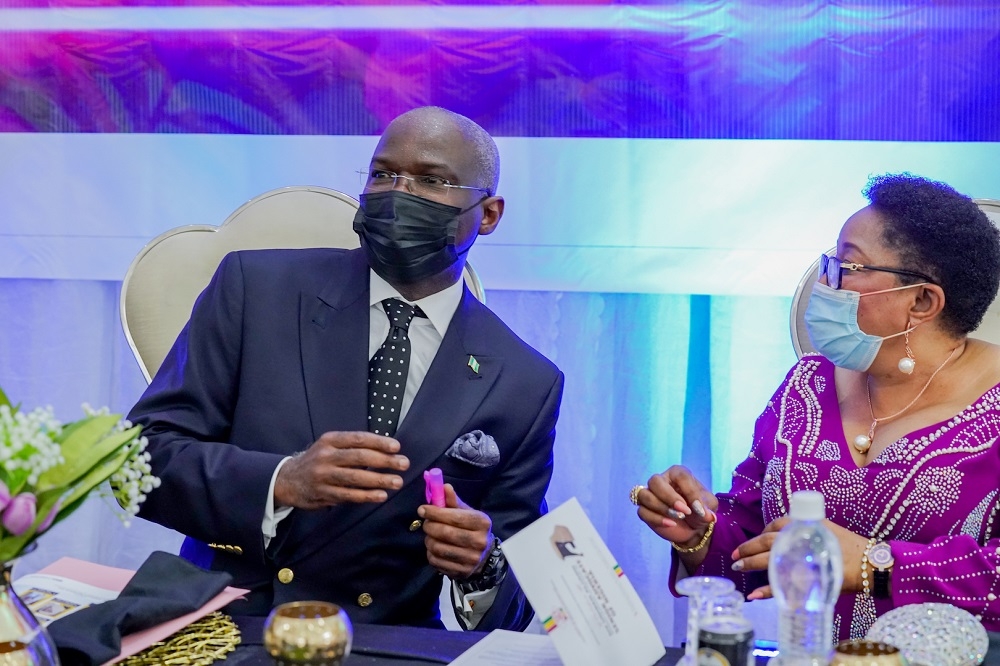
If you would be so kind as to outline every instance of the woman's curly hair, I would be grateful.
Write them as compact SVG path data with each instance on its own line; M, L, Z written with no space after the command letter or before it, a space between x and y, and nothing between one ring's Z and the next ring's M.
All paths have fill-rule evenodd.
M899 253L905 269L920 272L934 278L945 292L945 306L941 314L941 323L946 331L958 336L964 336L976 329L996 296L1000 282L1000 232L980 208L968 197L959 193L946 184L905 173L871 177L863 193L883 222L883 238L887 247ZM905 283L916 283L918 279L901 276Z

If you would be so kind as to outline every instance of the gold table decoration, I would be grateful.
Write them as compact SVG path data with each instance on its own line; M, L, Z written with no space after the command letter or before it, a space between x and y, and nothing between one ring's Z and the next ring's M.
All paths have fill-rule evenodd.
M857 640L843 641L836 646L830 666L906 666L907 662L898 648L885 643L863 639Z
M278 666L340 666L350 652L353 638L353 629L347 614L336 604L320 601L300 601L281 604L273 609L264 624L263 645Z
M124 666L207 666L233 652L240 641L239 629L230 617L220 612L213 612L192 623L163 641L154 644L144 650L121 661Z

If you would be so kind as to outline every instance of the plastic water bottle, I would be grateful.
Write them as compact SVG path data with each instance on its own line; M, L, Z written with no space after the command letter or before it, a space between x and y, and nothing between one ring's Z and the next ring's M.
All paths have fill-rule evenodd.
M780 531L773 544L768 570L770 585L779 607L778 660L781 666L826 666L829 662L833 645L832 613L843 583L843 561L839 543L831 531L824 526L825 508L823 495L814 491L802 491L792 494L790 512L791 522Z

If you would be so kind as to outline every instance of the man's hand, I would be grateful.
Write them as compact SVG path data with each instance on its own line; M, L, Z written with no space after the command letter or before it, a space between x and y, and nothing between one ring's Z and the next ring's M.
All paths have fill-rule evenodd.
M326 432L305 451L288 460L278 473L274 489L274 498L276 507L293 507L303 509L315 509L342 503L380 503L386 501L388 495L386 491L398 489L402 486L402 477L392 472L407 470L410 460L398 453L400 446L398 440L366 432Z
M463 580L481 571L493 546L492 521L486 514L471 508L458 497L451 484L444 484L446 507L436 507L432 505L422 505L417 512L424 520L423 525L428 562L436 569L453 580Z
M732 553L733 569L739 571L767 571L772 548L778 532L790 522L790 518L786 516L769 523L762 534L742 544ZM861 592L862 588L860 573L861 559L867 546L867 539L825 519L824 524L837 537L843 557L843 568L844 576L841 593ZM748 600L771 598L773 594L770 584L753 590L747 597Z

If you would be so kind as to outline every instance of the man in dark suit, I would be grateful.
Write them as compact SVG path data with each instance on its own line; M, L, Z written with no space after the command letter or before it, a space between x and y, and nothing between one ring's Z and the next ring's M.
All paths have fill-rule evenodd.
M234 603L232 613L263 614L276 604L297 599L331 600L343 606L355 622L441 626L437 604L442 574L450 578L456 614L465 628L524 628L531 612L504 561L498 544L541 515L551 473L554 432L564 379L556 367L518 338L465 288L461 273L476 235L493 233L505 207L496 190L500 160L493 139L471 120L440 108L426 106L401 115L386 128L372 158L355 223L362 249L267 250L230 253L198 300L190 320L129 419L144 426L153 470L163 481L143 505L141 515L188 535L183 551L193 559L233 574L235 585L251 589L248 601ZM424 470L439 466L446 480L444 508L425 500Z

